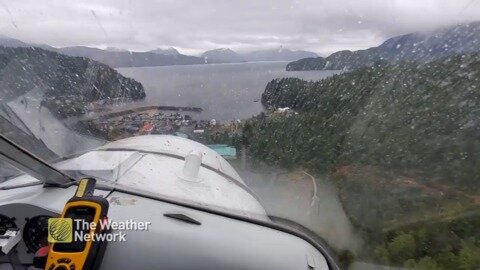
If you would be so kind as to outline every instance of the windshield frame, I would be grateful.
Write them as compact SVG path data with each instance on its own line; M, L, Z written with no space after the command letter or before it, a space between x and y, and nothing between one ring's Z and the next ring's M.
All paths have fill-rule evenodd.
M0 133L0 160L5 162L35 178L45 185L51 185L58 186L67 185L76 181L69 176L56 169L41 159L20 146Z

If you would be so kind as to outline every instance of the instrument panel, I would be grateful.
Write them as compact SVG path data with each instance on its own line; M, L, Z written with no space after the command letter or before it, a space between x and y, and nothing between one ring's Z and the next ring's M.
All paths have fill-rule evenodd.
M26 264L31 264L33 260L33 255L39 248L48 244L48 218L53 217L57 217L58 213L53 212L43 208L28 204L9 204L0 206L0 235L3 235L8 228L19 228L22 232L22 239L18 244L16 248L18 252L18 256L21 263ZM5 262L8 258L0 256L0 263Z
M40 215L30 218L26 218L26 222L23 228L23 241L26 247L28 253L34 253L41 247L48 245L48 220L51 216L44 215ZM4 215L0 215L0 235L3 235L8 229L13 228L18 228L14 222L15 218L10 218Z
M36 216L28 220L25 225L23 229L23 240L27 248L28 252L34 253L41 247L48 245L48 219L52 216L43 215L39 215L41 216Z

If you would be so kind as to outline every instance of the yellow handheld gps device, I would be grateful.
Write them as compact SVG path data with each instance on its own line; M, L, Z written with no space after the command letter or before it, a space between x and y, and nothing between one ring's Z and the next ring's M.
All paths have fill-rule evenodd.
M109 204L105 198L93 195L95 187L96 180L91 178L85 178L80 181L75 194L66 204L63 210L61 217L57 219L49 219L49 241L51 244L45 269L52 270L83 270L98 269L101 263L107 242L103 236L109 232L106 229L102 228L101 223L105 224L107 220L107 215Z

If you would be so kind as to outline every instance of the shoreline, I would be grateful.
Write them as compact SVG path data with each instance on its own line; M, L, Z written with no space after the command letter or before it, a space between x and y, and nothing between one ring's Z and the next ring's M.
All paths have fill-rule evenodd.
M104 118L108 118L117 117L134 113L140 113L146 111L153 110L166 111L170 111L191 112L202 112L203 110L202 108L196 107L190 107L168 106L142 106L144 107L140 107L114 112L104 114L100 117Z

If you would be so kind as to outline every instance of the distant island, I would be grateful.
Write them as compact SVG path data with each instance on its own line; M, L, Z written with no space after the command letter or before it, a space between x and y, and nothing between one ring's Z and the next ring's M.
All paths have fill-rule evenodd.
M246 62L246 61L242 56L230 49L226 48L219 48L221 49L217 49L204 52L201 56L204 59L205 63L235 63Z
M270 61L290 61L300 59L307 57L317 57L318 55L312 52L304 51L294 51L287 49L280 48L280 49L265 50L261 50L243 53L238 53L230 49L226 48L222 48L218 49L212 50L203 53L201 57L205 59L205 63L234 63L247 62Z
M352 70L364 66L370 66L379 61L385 61L391 63L414 60L421 61L429 61L455 54L476 52L480 50L480 22L474 22L466 24L462 24L433 31L414 33L394 37L389 39L379 46L370 48L365 50L353 51L344 50L334 53L327 57L311 57L302 59L289 63L286 67L286 71L317 70Z

